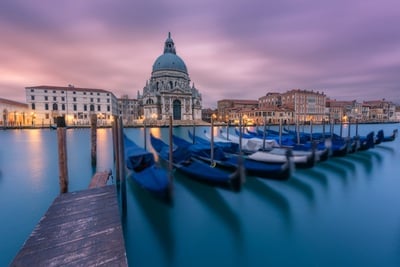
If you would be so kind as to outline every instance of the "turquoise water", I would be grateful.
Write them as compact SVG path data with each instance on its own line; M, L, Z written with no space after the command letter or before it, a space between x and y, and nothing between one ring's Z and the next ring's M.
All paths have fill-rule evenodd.
M338 158L333 158L308 170L296 170L289 181L284 182L248 177L242 191L237 193L197 183L174 172L174 201L170 206L154 198L129 179L127 185L127 197L128 211L125 232L129 266L336 266L400 266L400 165L399 138L394 142L382 144L371 150ZM0 198L1 204L0 237L0 267L8 265L59 192L56 130L8 130L0 132ZM70 191L86 189L94 171L90 165L90 129L71 129L67 131ZM110 129L98 129L98 171L113 169L112 135ZM360 125L359 133L363 135L383 128L388 136L399 124ZM127 134L140 144L144 142L143 129L126 129ZM160 135L167 140L168 128L152 128L153 132ZM179 127L174 129L174 133L186 137L187 130L193 128ZM196 132L201 133L206 127L199 127ZM337 125L334 132L340 133ZM348 134L345 127L342 134Z

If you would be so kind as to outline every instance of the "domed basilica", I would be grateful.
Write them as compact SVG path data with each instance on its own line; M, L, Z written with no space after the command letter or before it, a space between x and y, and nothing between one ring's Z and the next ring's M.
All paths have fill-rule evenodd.
M163 54L156 59L152 67L151 77L143 89L143 94L138 93L138 99L143 108L144 120L154 119L161 120L167 120L172 115L174 120L201 120L202 96L195 87L194 84L190 84L190 78L184 61L177 55L174 43L169 32L165 42Z

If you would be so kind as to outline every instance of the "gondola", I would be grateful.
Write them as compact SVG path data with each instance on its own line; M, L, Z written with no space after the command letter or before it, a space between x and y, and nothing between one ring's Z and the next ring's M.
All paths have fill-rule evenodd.
M188 177L207 184L219 186L234 191L240 191L242 182L240 170L238 167L235 171L229 172L222 170L193 157L193 153L189 149L189 147L174 145L172 155L172 164L175 169ZM169 162L169 158L170 150L169 145L165 143L162 139L156 137L152 134L150 134L151 145L158 154L164 161Z
M129 176L142 187L160 197L165 198L170 198L170 187L171 189L169 177L167 170L157 166L154 158L154 154L140 147L132 140L124 134L124 146L125 162L127 169L131 172Z

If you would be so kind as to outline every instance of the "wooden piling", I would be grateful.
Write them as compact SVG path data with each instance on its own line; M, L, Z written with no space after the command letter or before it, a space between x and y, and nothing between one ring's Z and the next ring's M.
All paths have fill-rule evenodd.
M66 132L66 130L65 117L57 117L57 130L58 148L58 152L59 172L59 176L60 194L67 193L68 191L68 185L69 181L68 174L67 153Z
M121 205L121 213L122 219L126 217L127 208L126 189L126 181L125 177L126 173L125 168L124 142L122 117L119 117L117 121L117 129L118 149L117 147L118 153L118 160L120 185Z
M114 116L112 127L113 147L114 160L115 168L115 176L116 180L117 190L119 193L120 179L120 171L119 173L120 168L119 164L120 162L119 157L118 146L119 148L118 131L118 116Z
M97 162L97 115L95 114L91 114L90 118L91 126L91 162L92 166L96 166Z
M210 149L212 150L210 150L211 156L210 154L211 160L211 166L213 166L214 162L214 116L215 115L211 116L211 145Z
M170 201L171 200L173 199L173 142L172 138L173 132L173 121L172 116L169 116L169 166L168 164L169 170L169 185L168 192Z
M147 150L147 132L146 121L143 122L144 128L144 150Z
M266 116L264 116L263 129L263 151L265 151L266 147L266 120L267 120Z

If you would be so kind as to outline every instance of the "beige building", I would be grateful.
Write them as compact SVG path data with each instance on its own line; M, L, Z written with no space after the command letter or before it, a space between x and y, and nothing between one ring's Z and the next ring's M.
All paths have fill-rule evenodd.
M325 119L326 107L326 95L318 91L294 89L281 94L281 107L288 109L293 110L295 118L295 120L302 123L305 122L307 123L311 121L318 123L320 123Z
M25 87L27 104L36 117L34 124L38 124L42 126L49 125L56 123L56 118L60 116L65 116L66 124L72 126L77 126L90 125L90 114L96 114L98 119L98 125L110 125L113 119L113 115L117 115L117 98L109 91L102 89L85 88L75 87L71 85L65 87L42 85L41 86Z
M30 126L33 125L37 115L33 112L31 112L27 104L11 100L0 98L0 110L1 114L0 121L0 127L5 127Z

